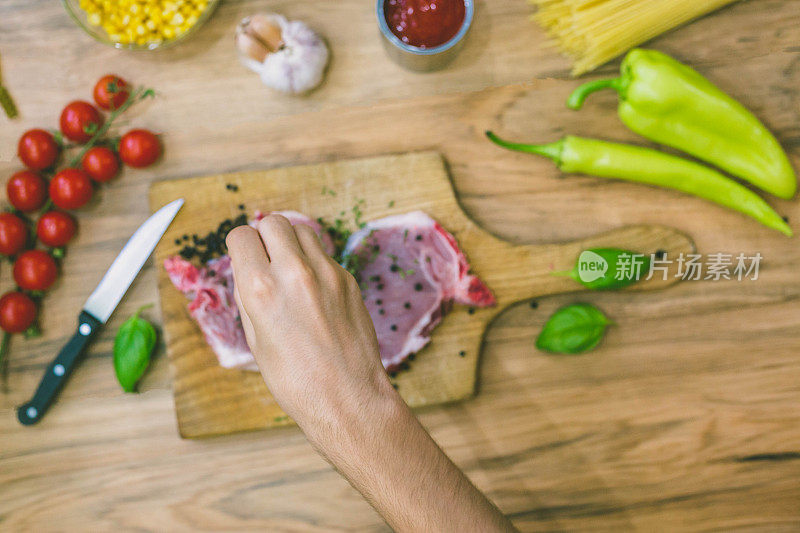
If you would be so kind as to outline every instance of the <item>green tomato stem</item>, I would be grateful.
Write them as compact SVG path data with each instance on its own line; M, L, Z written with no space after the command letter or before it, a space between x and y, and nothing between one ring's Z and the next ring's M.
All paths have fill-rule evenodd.
M8 360L7 356L10 344L11 334L7 332L3 332L2 342L0 340L0 379L2 379L4 390L6 385L8 364Z
M138 87L131 93L123 104L118 108L111 110L107 121L101 126L97 130L74 158L70 160L68 167L76 167L81 161L86 152L97 144L98 140L105 135L117 117L124 112L134 104L154 94L152 90L142 87Z

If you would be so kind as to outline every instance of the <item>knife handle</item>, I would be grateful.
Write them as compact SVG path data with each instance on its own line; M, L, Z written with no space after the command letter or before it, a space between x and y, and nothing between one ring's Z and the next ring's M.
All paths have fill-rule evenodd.
M17 409L17 415L20 422L24 425L32 425L38 422L44 415L50 406L68 377L79 361L89 343L94 339L102 324L99 320L84 310L79 316L77 331L61 350L56 358L49 365L32 399Z

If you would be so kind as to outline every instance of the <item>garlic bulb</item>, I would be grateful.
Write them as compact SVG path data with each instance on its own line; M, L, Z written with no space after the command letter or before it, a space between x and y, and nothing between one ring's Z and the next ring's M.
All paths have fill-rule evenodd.
M329 51L323 40L303 22L289 21L283 16L275 14L256 14L241 21L237 28L236 37L236 45L244 65L258 74L265 85L279 91L291 94L301 94L316 88L322 81L329 58Z

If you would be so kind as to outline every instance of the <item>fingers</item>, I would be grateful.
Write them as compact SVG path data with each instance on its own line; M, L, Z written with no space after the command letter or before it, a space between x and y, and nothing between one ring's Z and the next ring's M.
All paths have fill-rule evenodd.
M327 257L319 237L316 233L310 226L303 224L297 224L294 228L299 243L305 255L310 259L319 260Z
M295 230L287 219L281 215L271 214L259 221L257 228L271 261L279 265L285 262L291 263L298 258L305 256L297 237Z
M229 232L226 238L226 243L234 271L238 279L243 280L267 273L270 260L261 237L257 231L249 226L244 225L235 228Z
M256 354L256 332L252 321L245 307L239 290L239 285L234 281L234 297L240 316L241 323L244 330L247 343L250 348L252 353Z

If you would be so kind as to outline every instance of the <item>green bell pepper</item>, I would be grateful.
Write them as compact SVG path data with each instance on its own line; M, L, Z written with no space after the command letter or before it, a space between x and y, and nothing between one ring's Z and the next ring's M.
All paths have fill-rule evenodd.
M793 232L786 222L760 197L751 190L708 167L690 160L648 148L638 146L570 136L549 144L538 145L514 143L502 140L491 132L485 132L490 140L505 148L544 156L555 162L560 170L569 173L587 174L636 182L673 189L696 196L735 210L753 218L766 226L791 237Z
M628 53L621 66L621 77L613 79L592 81L577 88L568 99L567 106L573 109L579 109L588 95L595 91L607 88L615 89L620 95L619 117L633 131L658 143L673 147L714 165L780 198L789 199L794 196L797 186L796 176L786 154L774 136L752 113L693 69L660 52L652 50L634 49Z

